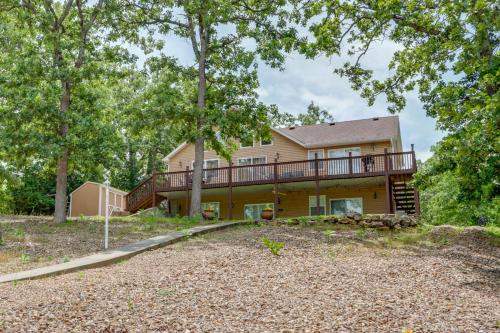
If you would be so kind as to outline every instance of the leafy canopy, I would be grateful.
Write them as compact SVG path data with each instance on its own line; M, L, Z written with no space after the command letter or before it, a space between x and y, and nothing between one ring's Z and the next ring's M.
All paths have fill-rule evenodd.
M414 0L404 1L378 0L331 1L327 0L295 1L294 19L309 28L311 35L298 40L297 47L305 56L314 57L323 54L328 56L348 54L351 60L335 70L337 74L348 78L355 90L359 90L371 106L379 95L385 95L389 104L389 112L399 112L405 108L405 92L417 90L428 116L436 118L438 127L449 134L434 149L434 156L425 170L426 180L420 179L421 189L432 186L432 176L452 174L461 194L456 198L473 208L486 201L493 205L500 192L499 133L500 121L499 102L499 37L500 19L498 3L492 0L474 1L426 1ZM389 41L396 44L397 48L388 66L389 74L385 79L376 78L368 64L374 60L365 57L370 47L382 41Z

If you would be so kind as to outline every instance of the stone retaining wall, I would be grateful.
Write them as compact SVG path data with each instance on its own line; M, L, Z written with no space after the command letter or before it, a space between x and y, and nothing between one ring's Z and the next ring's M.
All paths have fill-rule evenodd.
M398 229L406 227L415 227L418 223L418 219L414 216L410 216L404 213L399 212L395 214L377 214L363 215L356 213L352 213L342 216L316 216L292 218L278 218L275 222L282 224L296 225L301 224L315 224L319 222L337 224L343 224L356 225L371 228L381 228Z

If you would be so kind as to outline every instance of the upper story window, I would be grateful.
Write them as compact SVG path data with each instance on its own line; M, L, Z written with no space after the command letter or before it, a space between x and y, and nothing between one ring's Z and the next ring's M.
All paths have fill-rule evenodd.
M272 137L261 138L260 140L255 140L251 137L249 138L241 138L240 141L240 147L243 148L249 147L253 147L259 144L261 146L269 146L273 144L273 142Z

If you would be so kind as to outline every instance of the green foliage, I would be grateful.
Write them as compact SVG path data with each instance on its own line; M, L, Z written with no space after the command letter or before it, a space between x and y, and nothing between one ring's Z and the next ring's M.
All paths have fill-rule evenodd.
M320 109L320 107L316 105L312 100L309 105L305 114L299 114L297 117L297 122L302 125L309 125L320 124L330 122L334 119L332 115L325 110Z
M24 239L25 235L25 231L21 228L15 228L14 231L14 235L15 237L20 239Z
M296 116L285 112L280 112L270 115L270 120L272 125L276 127L286 127L294 125L308 125L321 124L331 122L334 120L333 116L326 110L320 109L320 107L316 105L311 101L307 108L306 113L301 113Z
M263 245L269 249L271 253L277 256L279 255L279 253L281 250L285 245L285 243L283 242L279 242L272 240L269 239L265 237L264 236L261 240Z
M494 237L500 240L500 226L492 224L486 227L486 233L493 237Z
M451 170L431 176L423 176L419 174L417 180L420 181L425 177L425 184L421 184L421 207L422 219L425 223L434 224L471 225L475 224L480 216L485 216L487 219L498 226L500 222L500 200L496 199L492 200L485 200L477 201L468 199L464 196L458 178ZM427 172L425 168L420 172Z
M500 194L499 134L499 69L500 61L498 49L500 42L497 1L491 0L466 2L400 1L386 1L348 0L334 1L322 0L308 1L296 0L292 18L309 28L313 35L297 40L297 48L308 57L341 55L346 53L352 58L334 72L349 79L353 89L360 91L371 106L379 95L385 95L391 112L398 112L404 109L406 101L405 93L417 90L428 116L435 117L438 128L448 133L436 146L433 158L424 165L425 171L420 173L419 186L422 190L431 192L441 197L426 205L431 209L424 214L439 218L437 223L442 223L446 220L466 224L479 214L491 215L495 211L498 222L498 198ZM375 79L373 70L364 65L370 47L381 40L386 40L396 44L396 49L388 66L389 77ZM452 182L452 202L444 202L447 192L441 176ZM444 204L443 213L437 212L437 200ZM440 194L435 191L439 188L443 190Z
M335 230L332 230L328 229L323 231L323 235L325 236L328 241L331 241L335 235L336 234Z
M173 123L183 141L196 144L190 214L200 213L201 208L201 188L204 147L208 147L227 159L237 147L236 139L248 136L260 138L270 135L268 115L278 112L276 107L263 105L258 99L257 56L271 67L279 67L285 60L283 50L291 50L296 29L289 28L284 2L259 2L241 3L230 1L206 1L190 0L181 2L157 1L146 4L141 0L130 0L115 3L119 7L111 12L116 22L113 37L117 39L125 39L140 46L147 53L162 48L167 36L173 34L187 41L192 46L194 63L189 67L173 69L168 58L162 56L149 60L149 68L155 76L155 86L151 88L148 101L155 107L167 113L167 119L172 119ZM148 36L144 37L144 31L149 31Z
M358 240L364 240L366 236L366 230L364 228L360 227L359 226L356 230L355 234L355 238Z
M301 217L297 217L298 222L299 220L300 225L305 226L309 226L310 223L309 223L311 219L311 217L307 216L299 216Z
M27 264L27 263L31 262L31 256L29 254L23 253L22 255L21 253L20 259L23 264Z

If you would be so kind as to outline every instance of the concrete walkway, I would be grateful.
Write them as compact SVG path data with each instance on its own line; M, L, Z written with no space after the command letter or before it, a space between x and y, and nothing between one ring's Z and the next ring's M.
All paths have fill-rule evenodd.
M93 268L108 265L134 256L145 251L152 250L180 241L185 237L223 229L240 224L245 222L227 222L210 225L194 227L184 232L179 231L160 236L158 236L124 246L116 249L105 251L88 256L80 258L64 263L35 269L31 270L13 273L0 276L0 283L40 278Z

